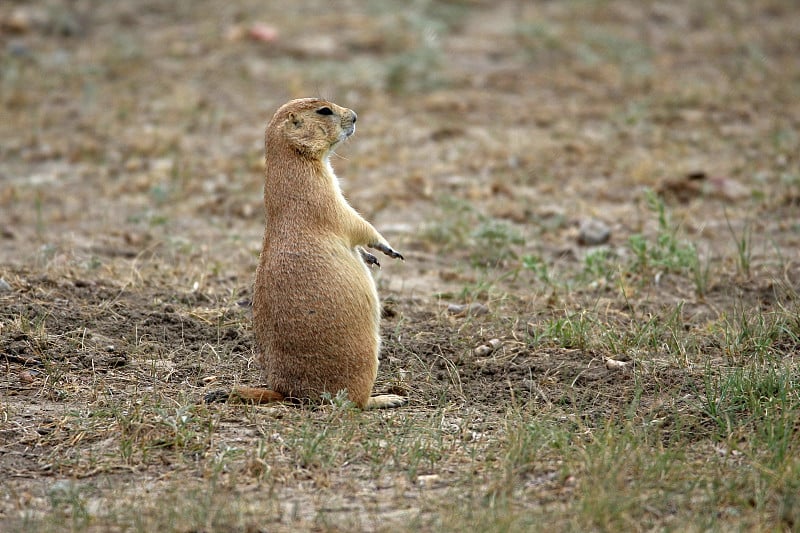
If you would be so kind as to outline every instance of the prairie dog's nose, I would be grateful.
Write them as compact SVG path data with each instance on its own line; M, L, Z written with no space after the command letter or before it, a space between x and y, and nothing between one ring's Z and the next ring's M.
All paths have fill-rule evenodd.
M357 116L356 112L351 110L352 116L352 121L354 124L357 120Z

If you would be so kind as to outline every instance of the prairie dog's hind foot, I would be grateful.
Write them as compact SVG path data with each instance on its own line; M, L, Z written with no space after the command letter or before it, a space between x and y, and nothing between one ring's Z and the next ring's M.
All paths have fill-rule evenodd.
M395 250L387 244L380 243L370 244L369 247L377 250L392 258L404 260L403 255Z
M204 395L203 400L204 403L212 403L225 402L229 401L232 397L231 391L222 389L211 391Z
M269 389L254 387L236 387L232 391L224 390L217 390L207 393L204 397L204 403L228 402L251 403L260 404L285 401L287 399L281 394Z
M393 394L384 394L370 397L364 409L372 409L395 408L405 405L408 401L406 397Z

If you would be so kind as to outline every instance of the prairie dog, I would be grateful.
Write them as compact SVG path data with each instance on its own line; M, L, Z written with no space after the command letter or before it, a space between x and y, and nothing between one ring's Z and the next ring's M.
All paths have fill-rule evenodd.
M253 295L253 323L258 360L269 389L245 387L235 388L231 397L259 403L289 399L318 401L322 392L336 395L339 390L347 390L349 399L362 409L396 407L405 403L405 397L391 394L371 396L378 369L380 309L376 285L366 263L378 264L377 259L361 247L368 247L394 258L404 259L377 230L351 207L344 197L329 161L332 149L355 132L356 112L321 99L306 98L290 101L278 109L266 128L266 153L264 199L266 224Z

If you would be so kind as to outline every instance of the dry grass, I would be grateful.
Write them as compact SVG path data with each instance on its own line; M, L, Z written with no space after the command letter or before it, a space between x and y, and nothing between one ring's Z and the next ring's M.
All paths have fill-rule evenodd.
M427 1L324 4L303 0L278 8L259 2L45 2L0 4L0 279L0 429L0 529L7 531L258 531L785 530L798 528L800 382L796 355L800 347L800 65L800 10L789 0L696 3ZM359 112L359 131L333 161L349 198L408 259L376 273L385 307L383 356L377 389L408 392L410 406L390 412L358 412L341 396L320 407L205 405L199 401L208 389L257 381L247 304L261 238L261 129L274 109L290 97L322 94ZM594 217L612 230L608 244L579 245L579 226ZM259 43L246 35L258 20L277 28L277 40ZM467 305L473 312L451 313L449 304Z

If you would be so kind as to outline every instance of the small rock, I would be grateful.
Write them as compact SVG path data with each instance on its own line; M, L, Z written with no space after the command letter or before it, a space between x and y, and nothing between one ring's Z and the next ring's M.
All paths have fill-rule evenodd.
M428 475L421 475L417 476L417 484L423 487L428 488L433 486L439 482L440 476L436 474L432 474Z
M485 356L490 354L493 351L491 347L487 345L481 345L474 349L474 354L479 357Z
M486 305L476 302L468 304L450 304L447 309L450 314L457 317L470 316L479 316L488 314L489 309Z
M11 285L2 278L0 278L0 293L10 292L13 290L12 289Z
M625 370L631 362L629 361L622 361L610 358L605 358L604 361L606 368L610 370Z
M594 246L606 243L610 239L611 231L609 227L602 221L595 219L586 219L580 223L578 238L578 243L585 246Z

